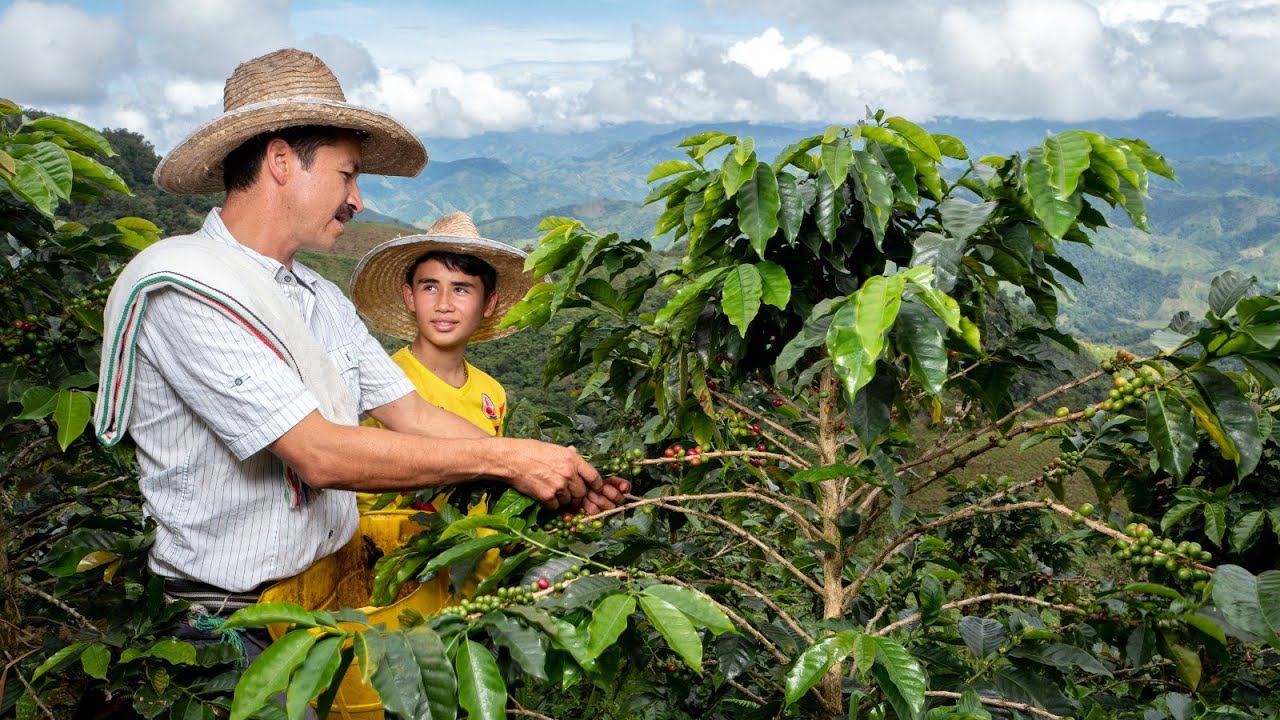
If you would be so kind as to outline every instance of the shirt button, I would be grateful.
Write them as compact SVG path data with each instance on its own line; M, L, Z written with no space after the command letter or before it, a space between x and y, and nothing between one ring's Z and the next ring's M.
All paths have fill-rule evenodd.
M283 277L283 281L287 284L291 284L293 281L293 279L291 275L286 275Z

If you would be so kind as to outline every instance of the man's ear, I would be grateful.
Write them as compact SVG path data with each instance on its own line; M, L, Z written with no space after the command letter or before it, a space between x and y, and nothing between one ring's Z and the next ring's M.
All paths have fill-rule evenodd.
M498 294L496 290L490 294L486 301L483 317L488 318L492 316L496 309L498 298Z
M402 286L402 299L405 307L411 314L415 312L413 302L413 296L411 284L405 283Z
M283 184L293 171L296 154L288 142L280 138L273 138L267 144L261 172L266 172L276 184Z

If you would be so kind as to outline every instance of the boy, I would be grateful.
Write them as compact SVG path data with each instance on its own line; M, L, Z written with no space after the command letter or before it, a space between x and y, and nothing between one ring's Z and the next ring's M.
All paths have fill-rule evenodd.
M357 266L352 281L352 299L358 311L371 327L383 333L410 341L408 345L392 355L392 360L403 369L419 393L432 404L455 413L492 435L501 435L506 411L506 394L501 384L465 360L465 351L469 343L491 340L515 331L496 327L509 308L522 298L535 281L523 269L525 253L507 245L480 237L471 219L464 212L453 212L439 219L425 234L389 240L368 253ZM371 509L379 495L359 493L358 499L362 512Z

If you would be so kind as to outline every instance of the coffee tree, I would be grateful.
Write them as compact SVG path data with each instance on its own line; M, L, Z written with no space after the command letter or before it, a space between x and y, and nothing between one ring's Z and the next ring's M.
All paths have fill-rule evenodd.
M0 717L41 718L145 716L212 719L219 702L227 706L239 672L236 651L228 644L200 651L167 635L187 604L165 602L160 584L145 572L145 552L152 538L143 518L131 448L104 448L85 433L95 395L102 328L102 306L116 270L136 251L157 239L158 229L146 220L131 217L83 225L60 215L70 202L90 203L101 197L130 193L122 179L101 161L114 153L102 135L79 122L50 115L25 114L13 103L0 99L0 236L5 257L0 267L0 463L3 485L0 494L0 662Z
M1174 176L1165 160L1143 142L1076 130L1055 134L1022 153L972 158L959 140L877 112L862 123L800 140L767 162L749 138L708 131L680 143L687 157L656 166L649 201L664 206L655 234L674 230L681 253L662 260L646 241L596 233L571 218L548 218L527 267L553 281L535 287L505 322L535 328L572 311L554 346L546 377L586 376L578 401L595 405L594 417L546 416L536 430L575 443L598 465L633 478L636 493L626 506L597 517L547 517L518 496L504 495L486 517L465 517L447 506L421 518L429 530L379 561L375 600L391 599L403 583L447 572L461 582L482 552L505 547L503 565L469 597L435 618L406 613L398 630L370 627L360 612L309 612L281 603L242 610L228 627L281 623L296 627L244 673L231 716L245 717L287 689L292 715L334 683L353 659L395 717L533 717L1214 718L1275 716L1280 573L1236 565L1216 544L1156 535L1203 512L1208 532L1220 541L1229 511L1237 550L1248 549L1277 518L1273 488L1233 503L1230 490L1271 464L1280 297L1254 294L1250 279L1230 274L1215 279L1204 324L1177 317L1152 358L1118 350L1082 377L1063 378L1062 353L1079 347L1055 325L1063 282L1082 279L1060 250L1119 216L1145 230L1148 174ZM974 470L985 452L1050 443L1057 456L1018 475L991 476ZM1067 506L1066 490L1091 486L1098 502ZM1089 404L1071 408L1062 398L1092 396ZM1125 507L1139 485L1155 489ZM1025 395L1032 376L1045 391Z

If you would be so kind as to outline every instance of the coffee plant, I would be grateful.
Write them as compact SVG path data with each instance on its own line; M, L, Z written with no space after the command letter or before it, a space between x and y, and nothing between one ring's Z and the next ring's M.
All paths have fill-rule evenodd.
M239 674L236 651L228 644L200 650L167 636L176 618L186 612L186 603L166 604L159 584L145 572L145 554L152 537L144 521L131 449L103 447L85 433L97 384L104 298L116 271L134 252L158 238L158 229L145 219L129 218L84 225L57 215L70 201L90 203L104 195L130 193L122 180L101 161L114 153L101 134L77 122L54 116L29 117L8 100L0 100L0 227L5 262L0 267L0 456L4 488L0 492L0 664L0 717L37 718L155 717L213 718L215 710L228 705Z
M1083 278L1059 250L1120 217L1145 230L1149 172L1173 178L1171 166L1144 142L1077 130L1054 134L1025 152L972 158L960 140L879 113L798 141L769 161L758 156L751 138L706 131L679 144L687 157L655 166L648 200L664 207L654 234L675 231L681 253L664 259L646 241L593 232L574 219L550 217L526 267L546 278L505 319L525 328L573 317L557 334L546 378L586 377L577 399L608 423L559 415L535 424L546 437L574 443L636 486L626 505L593 518L547 519L526 500L507 493L481 518L450 510L422 518L428 530L379 564L377 580L388 599L401 584L449 572L458 591L480 554L504 547L502 564L471 597L437 618L405 615L400 630L372 627L348 610L343 623L287 605L249 608L232 624L294 623L292 652L263 657L246 671L231 716L244 717L284 687L315 697L353 659L395 717L822 718L1215 718L1275 716L1280 623L1280 571L1208 549L1187 530L1200 513L1214 547L1230 526L1236 553L1256 545L1276 520L1274 486L1247 484L1273 467L1280 296L1257 294L1251 279L1230 273L1215 278L1203 324L1181 315L1155 339L1161 352L1144 358L1122 348L1084 376L1063 378L1062 355L1078 343L1056 327L1059 291ZM984 454L1010 445L1055 447L1057 458L1018 477L973 471ZM1072 507L1064 501L1071 488L1087 488L1097 500ZM1062 403L1083 393L1099 398L1081 409ZM1028 378L1055 381L1028 397Z
M545 438L577 444L597 465L634 482L626 505L595 517L547 513L513 492L500 495L485 516L467 516L447 502L417 516L425 530L377 562L370 594L378 603L443 572L453 584L457 600L432 618L407 610L391 630L353 609L261 604L243 610L223 627L283 627L281 639L246 669L231 642L198 648L168 635L187 605L167 602L143 562L150 539L128 447L102 448L84 434L97 385L101 300L118 267L160 231L137 217L85 226L57 215L62 207L129 189L100 161L112 152L99 133L63 117L31 117L0 101L0 223L8 262L0 271L0 377L4 380L0 593L0 717L300 717L309 701L326 715L339 681L353 665L394 717L813 718L1258 718L1275 716L1280 620L1276 426L1280 297L1259 293L1252 278L1229 272L1214 279L1203 319L1181 314L1153 338L1154 355L1117 350L1080 377L1063 377L1076 340L1056 327L1058 292L1083 278L1058 250L1121 217L1144 229L1148 173L1172 177L1172 168L1145 143L1076 130L1052 135L1025 152L971 159L961 141L882 114L799 141L768 162L749 139L709 131L680 144L687 158L657 165L649 200L665 208L654 234L676 231L678 254L657 255L645 240L595 233L571 218L547 218L529 268L548 278L507 319L525 327L572 319L557 335L546 377L583 376L581 416L547 413L534 426ZM1001 476L980 471L987 452L1052 447L1056 458ZM497 570L472 587L475 563L496 547L504 556Z

